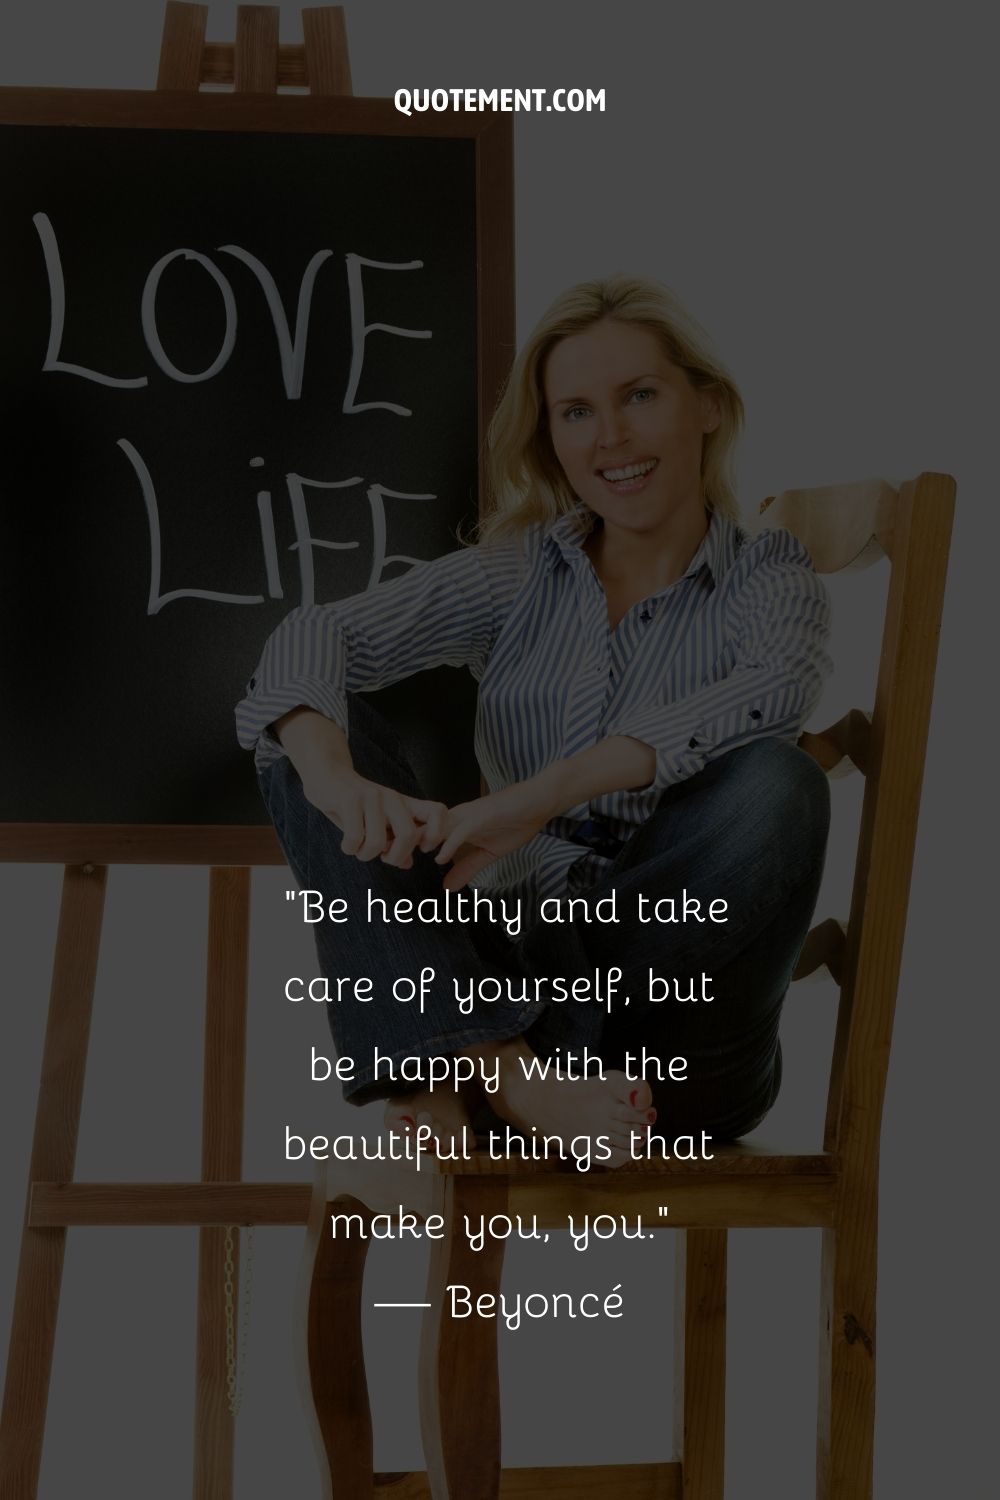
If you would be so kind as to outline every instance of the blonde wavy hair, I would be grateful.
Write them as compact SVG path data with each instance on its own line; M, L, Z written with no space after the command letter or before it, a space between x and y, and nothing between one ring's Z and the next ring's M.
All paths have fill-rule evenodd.
M720 401L720 425L703 439L701 475L706 506L733 519L739 518L732 467L734 445L743 425L745 407L735 382L714 351L708 335L669 289L654 281L620 274L575 285L557 298L545 312L517 356L489 427L487 466L490 509L477 528L474 539L482 544L509 538L530 527L549 524L579 504L567 482L552 446L543 389L545 363L557 343L607 318L647 328L658 337L669 359L684 370L695 389L711 389Z

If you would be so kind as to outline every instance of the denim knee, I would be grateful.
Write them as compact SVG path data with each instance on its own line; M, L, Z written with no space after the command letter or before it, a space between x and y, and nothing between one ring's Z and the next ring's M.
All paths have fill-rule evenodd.
M406 796L423 797L423 792L398 733L385 716L377 711L364 695L348 692L348 741L353 765L358 774L369 780L386 785Z
M830 796L827 776L814 758L791 742L775 738L763 738L733 751L721 758L722 776L737 794L743 818L757 840L771 839L787 850L791 844L803 856L821 859L825 850L830 818Z

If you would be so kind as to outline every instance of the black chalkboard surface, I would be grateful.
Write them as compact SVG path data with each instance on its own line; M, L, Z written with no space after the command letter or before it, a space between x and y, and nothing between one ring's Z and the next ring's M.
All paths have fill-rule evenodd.
M0 792L0 820L9 824L234 825L264 822L249 759L235 744L232 713L268 632L296 605L345 597L455 546L456 527L477 512L483 425L510 355L512 311L509 126L484 115L406 121L385 101L0 90L0 277L5 307L0 363L5 423L0 599L4 619L0 677L8 714ZM451 697L458 676L449 672L433 691Z

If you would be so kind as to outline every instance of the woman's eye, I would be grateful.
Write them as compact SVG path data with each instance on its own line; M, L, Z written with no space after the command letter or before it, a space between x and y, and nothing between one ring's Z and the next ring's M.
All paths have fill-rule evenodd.
M587 414L588 408L581 406L574 406L566 410L564 414L565 419L569 421L573 421Z
M656 393L652 388L640 388L633 390L630 394L629 399L642 404L649 400L653 399Z

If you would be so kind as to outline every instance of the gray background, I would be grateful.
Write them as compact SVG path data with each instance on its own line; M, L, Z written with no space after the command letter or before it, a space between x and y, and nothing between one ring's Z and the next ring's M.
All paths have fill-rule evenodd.
M783 488L940 469L958 478L959 504L883 1139L876 1496L986 1493L988 1380L978 1367L987 1287L982 1139L994 1054L984 1034L988 977L987 710L980 685L996 531L993 426L996 243L985 205L992 192L986 34L977 8L758 6L581 5L347 7L356 93L380 95L404 86L606 87L606 114L516 118L518 307L522 335L554 293L581 277L624 267L666 279L711 331L742 385L751 417L740 468L744 508ZM80 1488L107 1496L179 1497L190 1490L195 1234L185 1231L80 1231L70 1238L42 1491L51 1500ZM205 874L187 870L116 870L112 878L77 1176L180 1180L197 1176ZM578 1336L547 1323L502 1339L507 1463L662 1459L669 1452L671 1241L662 1233L654 1243L578 1254L561 1247L510 1252L509 1288L625 1285L627 1318ZM740 1232L732 1235L728 1496L794 1498L812 1493L818 1235ZM280 980L310 963L305 938L281 895L288 878L273 870L256 876L246 1177L301 1177L281 1160L284 1122L347 1130L358 1120L302 1076L314 1020L281 1006ZM7 988L4 1010L0 1339L8 1321L61 875L51 867L0 868ZM238 1438L238 1496L319 1493L308 1433L297 1403L289 1331L299 1232L259 1231L247 1395ZM0 19L0 83L146 88L156 80L161 4L92 0L86 5L40 3ZM786 1087L761 1135L819 1138L834 993L821 982L793 991L785 1013ZM420 1467L415 1394L415 1314L370 1314L379 1467ZM885 582L877 568L838 590L838 672L821 719L871 697L870 639ZM837 829L820 914L847 912L849 847L860 787L836 787ZM371 1297L421 1295L421 1256L388 1248L372 1253ZM234 35L234 5L212 4L209 38ZM299 39L297 8L282 6L283 40Z

